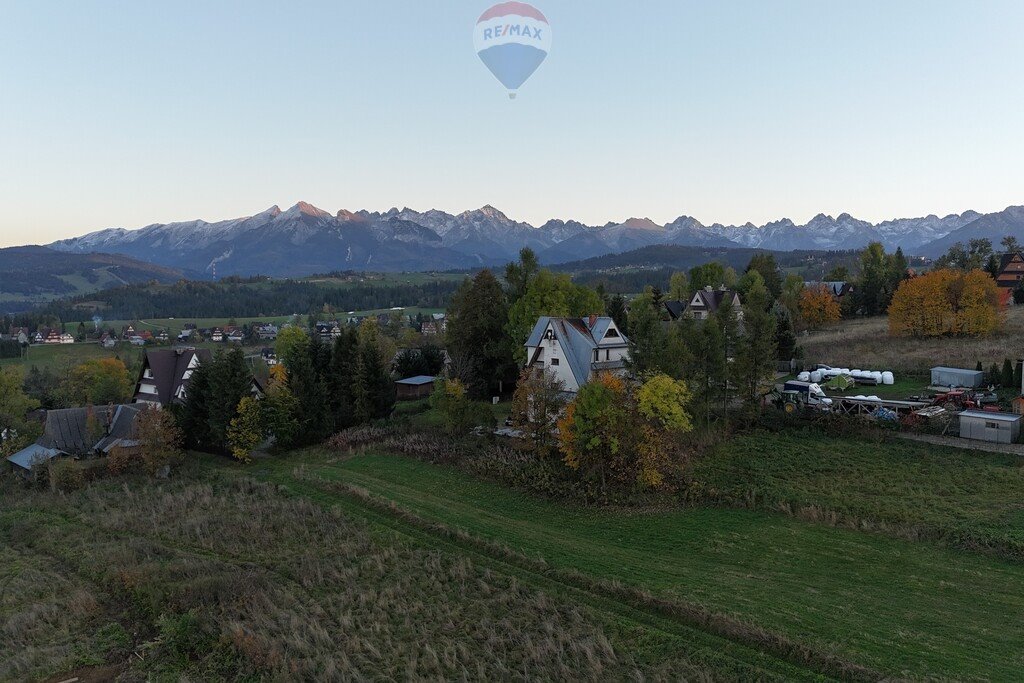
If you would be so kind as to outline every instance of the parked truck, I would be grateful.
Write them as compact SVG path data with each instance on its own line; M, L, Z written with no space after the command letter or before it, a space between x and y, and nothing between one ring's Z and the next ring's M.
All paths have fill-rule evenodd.
M802 400L808 407L817 408L824 410L829 410L832 404L832 399L828 398L822 389L817 383L792 380L786 382L783 388L783 392L796 392L801 395Z

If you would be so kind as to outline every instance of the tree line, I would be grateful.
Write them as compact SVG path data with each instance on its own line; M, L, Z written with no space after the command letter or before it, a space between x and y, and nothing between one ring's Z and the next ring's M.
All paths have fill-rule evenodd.
M459 285L455 281L440 280L417 284L363 284L327 285L306 281L228 281L217 282L182 281L172 285L131 285L50 304L37 311L36 315L66 322L90 321L95 313L97 302L105 318L127 320L176 317L213 318L277 316L299 313L321 312L325 306L341 311L386 309L396 306L430 308L444 308Z

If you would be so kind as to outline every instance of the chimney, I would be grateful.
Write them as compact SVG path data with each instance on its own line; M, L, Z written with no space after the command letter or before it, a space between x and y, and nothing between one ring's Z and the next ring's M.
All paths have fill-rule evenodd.
M595 327L598 317L596 314L591 314L589 317L589 328L592 329Z
M713 287L710 285L706 285L704 289L708 292L712 292L713 291Z

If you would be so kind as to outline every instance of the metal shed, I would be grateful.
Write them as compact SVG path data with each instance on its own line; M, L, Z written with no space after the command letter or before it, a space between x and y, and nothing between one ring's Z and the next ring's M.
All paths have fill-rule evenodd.
M931 369L931 385L943 387L958 387L975 388L983 386L984 382L984 372L982 371L943 367L939 366Z
M1021 415L1006 413L968 410L960 413L960 436L964 438L999 443L1013 443L1018 440L1020 433Z

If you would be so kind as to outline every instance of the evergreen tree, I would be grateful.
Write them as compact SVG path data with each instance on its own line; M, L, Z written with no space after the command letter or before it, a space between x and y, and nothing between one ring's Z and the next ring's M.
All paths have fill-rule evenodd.
M394 385L381 359L378 347L374 344L360 344L355 376L354 412L357 422L362 423L387 417L392 411L395 401Z
M736 355L736 380L742 398L748 406L760 406L760 400L767 383L774 377L776 352L775 330L776 324L775 316L767 310L771 302L770 294L764 285L756 284L750 291L744 304L743 331L740 337Z
M692 392L697 416L702 417L710 424L712 407L721 397L726 379L726 361L725 344L719 319L715 314L699 324L691 318L684 318L676 324L676 332L690 353L685 373L686 382Z
M625 297L620 294L615 294L608 299L606 307L607 315L612 318L616 325L621 330L628 330L628 317Z
M181 426L186 445L190 449L201 449L208 448L212 441L208 419L209 405L212 399L211 386L212 363L204 363L194 370L189 383L187 395L183 404L179 406L172 406L177 422Z
M330 392L329 401L334 420L334 427L338 430L347 428L355 424L354 407L354 395L355 373L359 353L358 334L354 328L346 327L334 342L331 357L331 370L328 382Z
M1014 365L1014 369L1013 388L1020 390L1024 381L1024 363L1017 361Z
M296 419L299 426L297 443L302 444L310 444L319 442L329 436L333 428L333 417L325 378L314 365L314 356L320 356L324 345L318 341L309 340L293 347L285 364L288 377L288 388L295 398L295 403L298 411Z
M780 296L782 289L782 280L774 254L768 253L758 253L753 256L744 273L749 273L754 270L761 275L764 285L767 289L771 298L776 299Z
M250 395L252 386L252 377L241 348L235 348L225 352L218 352L210 365L209 384L209 392L206 398L206 415L209 431L209 441L207 445L218 452L226 452L228 448L228 429L237 412L237 408L242 399ZM189 393L190 398L193 387L190 380Z
M448 310L447 339L449 352L453 358L460 357L474 377L460 377L466 385L471 396L486 397L497 391L503 381L514 375L515 369L512 346L505 332L509 316L505 294L499 282L489 270L483 270L471 280L466 280L456 293Z
M1002 387L1013 387L1015 382L1015 374L1013 365L1010 359L1006 358L1002 367L1001 380Z
M634 374L641 375L652 373L662 373L679 380L683 375L690 356L690 349L680 333L677 325L668 326L662 319L661 308L655 301L655 292L650 289L631 302L628 333L630 356L628 364Z
M775 311L776 319L776 341L777 355L780 360L790 360L796 356L797 339L795 333L791 313L783 306L777 306Z
M1001 383L1001 373L999 367L995 362L989 367L988 378L988 382L993 385L997 385Z

